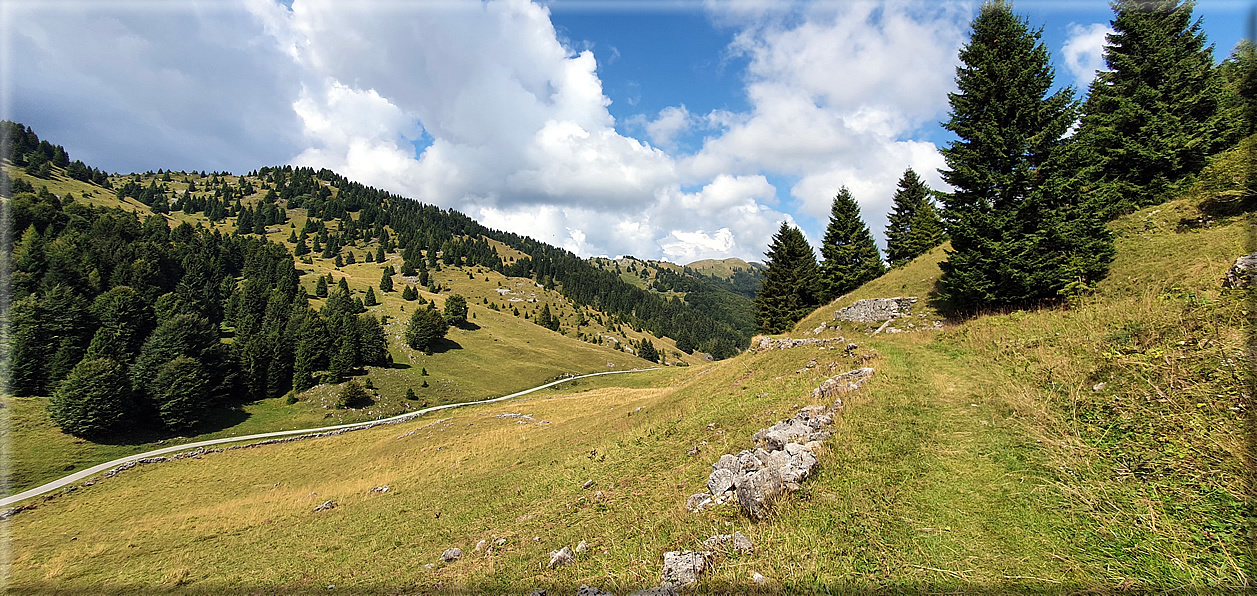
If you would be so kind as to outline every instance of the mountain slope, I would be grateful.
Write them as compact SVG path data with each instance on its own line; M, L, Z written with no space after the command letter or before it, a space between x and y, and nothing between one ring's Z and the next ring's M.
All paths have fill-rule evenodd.
M940 310L927 299L942 248L805 318L793 335L803 337L854 298L909 294L921 296L914 318L894 324L910 332L872 334L865 324L819 332L861 344L853 353L804 347L747 354L708 365L648 373L632 385L476 408L399 427L145 466L22 512L8 521L14 554L9 585L16 590L160 591L171 585L190 593L261 591L447 592L520 593L543 587L567 594L583 583L621 594L656 584L664 551L698 549L711 534L741 531L755 542L754 552L718 558L698 586L705 592L754 592L753 572L764 575L769 589L788 592L936 591L1051 592L1138 590L1237 591L1249 583L1254 563L1248 526L1245 428L1252 423L1245 368L1245 327L1252 317L1245 293L1220 288L1221 277L1248 240L1248 217L1219 218L1199 228L1198 199L1182 199L1119 219L1118 257L1108 281L1068 306L989 313L950 322L941 330L906 322L935 320ZM848 394L816 476L777 502L769 518L754 522L731 507L687 514L685 497L701 490L719 455L752 447L751 434L815 401L810 391L826 377L865 364L878 372L858 393ZM546 569L549 552L585 540L593 547L566 568ZM439 555L451 546L463 549L462 559L444 564ZM329 499L338 507L317 513L312 509ZM480 539L494 546L489 553L474 550Z

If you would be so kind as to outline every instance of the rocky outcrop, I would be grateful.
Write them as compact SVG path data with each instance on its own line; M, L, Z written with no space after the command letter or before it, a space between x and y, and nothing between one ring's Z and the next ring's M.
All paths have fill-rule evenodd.
M859 300L849 306L834 312L834 319L845 321L863 323L877 323L910 314L912 306L917 301L917 297L896 297L892 298L883 298Z
M1251 285L1257 275L1257 252L1237 258L1227 274L1223 286L1229 288L1241 288Z
M443 561L447 563L455 561L461 558L463 553L460 548L450 548L443 552L441 557Z
M332 500L328 500L315 508L314 512L328 511L327 510L333 509L338 505Z
M741 553L748 553L752 551L754 547L750 539L740 532L736 532L733 534L720 534L710 537L703 543L704 547L712 550L723 549L727 550L731 547L735 551Z

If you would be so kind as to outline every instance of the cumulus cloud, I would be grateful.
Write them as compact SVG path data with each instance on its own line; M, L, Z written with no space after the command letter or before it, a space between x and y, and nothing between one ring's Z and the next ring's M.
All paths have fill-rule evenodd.
M1106 23L1096 23L1085 25L1071 23L1068 27L1068 37L1062 49L1067 69L1074 75L1077 89L1087 90L1096 72L1105 68L1103 53L1107 40L1106 36L1114 31Z
M356 180L441 206L459 209L491 226L527 234L584 255L632 255L682 260L727 256L758 260L779 222L800 217L823 224L838 186L848 185L865 207L865 217L879 234L895 181L908 164L936 186L940 160L933 144L912 139L944 113L958 46L966 29L969 9L923 2L712 2L704 5L713 22L734 32L727 56L747 59L744 91L751 109L692 113L683 103L636 117L640 139L618 132L599 75L593 45L560 38L545 6L526 0L432 3L240 0L235 3L189 3L120 15L94 3L41 12L19 4L23 27L10 27L15 112L43 134L67 145L75 156L108 168L177 168L246 170L281 162L330 168ZM707 135L693 153L681 154L676 141L699 130ZM76 150L75 138L114 138L106 150L97 142ZM56 109L75 116L38 117ZM790 180L791 188L776 187L769 180Z
M722 172L743 173L770 171L800 179L789 191L800 204L796 212L826 222L831 200L841 186L850 187L874 233L880 236L898 177L910 165L937 189L942 185L935 169L943 164L934 144L911 139L921 128L937 122L947 111L946 93L952 88L958 48L963 42L969 19L968 9L947 4L930 7L900 2L813 3L794 19L749 20L736 38L732 49L749 57L747 94L753 107L749 113L712 112L706 119L722 132L707 139L699 152L684 162L690 173L700 178ZM755 3L741 6L728 18L734 20L764 8ZM809 229L809 236L819 237L819 230Z
M281 54L269 45L252 43L264 34L261 25L248 14L213 2L186 2L176 5L144 5L143 10L117 10L113 3L30 3L7 3L4 9L6 115L34 128L38 134L65 146L74 158L108 170L175 168L215 170L243 170L286 161L301 143L300 130L290 104L301 84Z

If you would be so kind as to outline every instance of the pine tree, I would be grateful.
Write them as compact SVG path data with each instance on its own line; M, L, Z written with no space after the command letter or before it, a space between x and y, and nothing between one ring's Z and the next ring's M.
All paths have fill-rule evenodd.
M393 289L393 282L391 278L391 267L386 267L382 273L382 277L379 286L383 292L391 292Z
M886 270L870 231L861 218L859 205L845 186L840 189L831 206L831 215L821 247L823 260L820 266L820 287L823 300L832 300L882 275Z
M349 380L343 387L335 404L336 409L357 408L365 407L372 404L371 396L362 385L355 380Z
M887 250L886 256L890 266L895 267L903 265L942 243L945 237L941 220L931 200L932 192L924 181L920 179L912 168L907 168L899 181L886 231Z
M374 292L374 288L368 286L364 301L364 306L370 307L375 306L379 303L378 302Z
M1019 303L1035 299L1054 298L1069 288L1087 284L1103 276L1112 254L1110 240L1090 209L1071 202L1078 194L1065 192L1075 187L1073 173L1066 167L1074 154L1062 139L1075 118L1076 108L1071 87L1052 93L1054 73L1039 31L1033 31L1002 2L986 3L973 22L970 39L960 52L961 65L957 69L958 93L949 94L951 116L945 127L959 137L942 151L948 167L940 173L956 191L944 197L944 214L952 244L939 284L941 297L956 307L967 308Z
M386 257L385 256L385 252L382 245L377 248L375 256L375 262L384 262Z
M402 292L402 297L404 300L411 301L418 299L418 292L414 287L407 284Z
M316 283L315 296L319 298L326 298L328 295L328 287L326 278L320 276Z
M1109 218L1148 205L1159 203L1188 185L1194 175L1202 169L1210 155L1229 146L1234 132L1219 108L1223 82L1214 69L1212 46L1207 46L1200 19L1192 20L1194 0L1117 0L1112 3L1115 13L1104 54L1108 70L1098 72L1089 92L1079 133L1092 153L1087 160L1091 192L1099 194L1097 207Z
M801 231L783 222L773 238L766 256L766 266L763 283L754 300L756 326L759 331L765 333L782 333L821 304L818 269L814 253Z

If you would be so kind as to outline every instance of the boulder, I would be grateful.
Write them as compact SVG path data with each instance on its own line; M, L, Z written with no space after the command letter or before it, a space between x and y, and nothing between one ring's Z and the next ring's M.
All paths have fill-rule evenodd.
M587 551L589 547L588 543L585 540L580 541L575 549L575 553L579 554L583 553Z
M328 500L315 508L314 511L317 512L329 510L334 508L338 505L332 500Z
M725 469L735 473L742 471L737 456L727 454L723 454L716 464L713 464L713 472L717 469Z
M706 558L710 553L690 551L671 551L664 554L661 576L662 586L675 587L691 585L697 582L706 565Z
M782 482L794 485L798 485L808 478L818 462L815 455L798 444L792 443L787 446L794 448L787 451L789 459L785 464L779 468Z
M735 474L727 468L716 468L710 475L706 485L711 495L718 495L733 489Z
M1223 286L1229 288L1239 288L1249 286L1257 275L1257 252L1237 258L1227 274Z
M588 586L582 584L578 590L577 596L614 596L612 593L606 592L594 587Z
M486 540L481 540L477 542L474 548L474 552L483 552L486 548L488 544Z
M442 560L448 563L458 560L462 556L462 552L460 548L455 547L446 550L441 556Z
M772 466L767 466L762 469L742 477L736 489L736 495L739 503L748 514L755 519L762 519L766 516L768 504L775 497L782 492L782 478L779 468Z
M575 559L575 556L572 550L568 547L564 546L559 550L550 552L551 557L547 567L552 569L572 563Z
M834 319L845 321L863 323L872 323L885 321L910 314L912 305L917 301L917 297L896 297L892 298L883 298L859 300L849 306L834 312Z
M760 430L753 436L753 440L764 445L769 450L779 450L787 443L802 438L806 438L813 431L811 427L794 419L790 419L776 424L769 428Z

